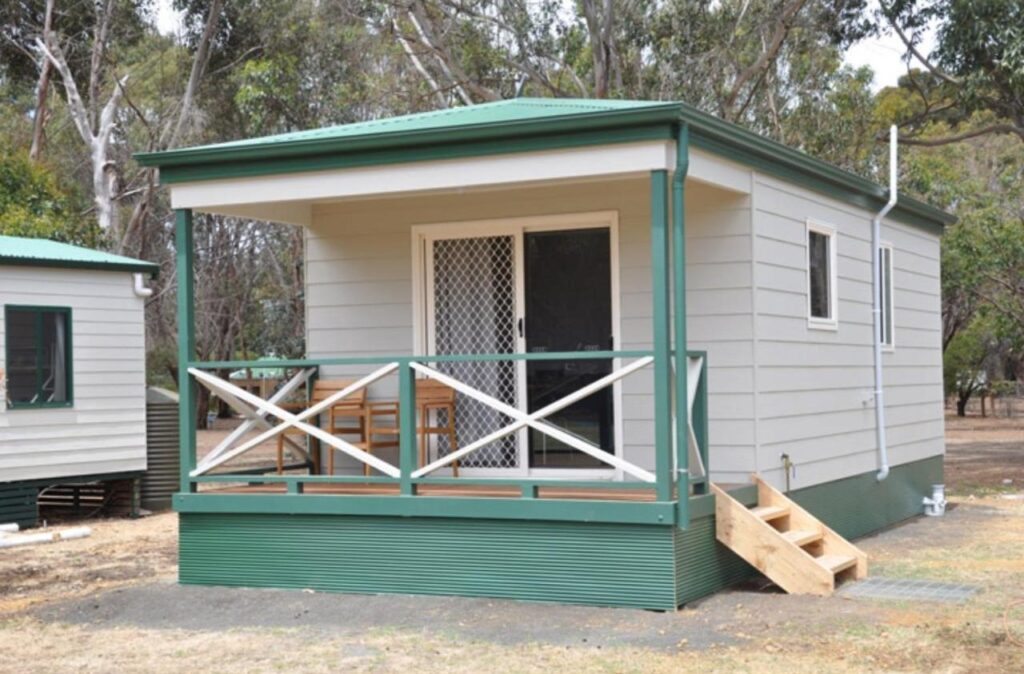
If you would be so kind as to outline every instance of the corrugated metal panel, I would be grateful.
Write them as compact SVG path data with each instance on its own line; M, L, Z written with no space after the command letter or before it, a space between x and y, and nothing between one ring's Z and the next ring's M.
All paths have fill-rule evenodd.
M0 263L7 261L16 261L20 264L31 262L38 263L40 267L55 263L64 266L77 266L131 270L142 272L156 272L159 268L157 264L60 242L37 238L6 236L0 236Z
M931 494L931 485L943 482L943 456L935 456L923 460L893 467L886 481L878 482L874 471L832 482L791 492L789 496L845 538L859 537L923 513L922 497Z
M180 477L179 470L180 451L179 444L178 409L177 397L172 393L150 389L147 393L146 435L147 439L147 470L141 481L141 507L151 510L159 510L171 508L171 496L178 490Z
M187 584L301 588L344 592L455 595L671 610L676 607L673 532L671 527L558 522L414 518L184 513L180 515L180 581Z
M629 101L623 100L515 98L481 104L458 107L321 128L188 148L159 153L142 153L145 160L167 157L190 156L206 153L212 150L227 150L261 146L274 147L283 144L344 139L378 138L383 136L415 132L518 123L555 117L580 116L611 112L663 108L671 109L673 104L660 101Z
M38 489L34 484L18 483L0 484L0 523L16 523L23 528L34 526L38 523Z
M690 526L685 530L676 530L675 541L677 589L677 604L681 605L719 591L731 585L756 575L756 570L715 539L715 520L713 516L691 519Z

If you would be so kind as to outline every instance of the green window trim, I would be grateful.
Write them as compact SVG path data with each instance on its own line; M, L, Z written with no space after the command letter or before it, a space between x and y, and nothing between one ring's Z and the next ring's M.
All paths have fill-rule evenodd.
M73 387L73 345L72 308L63 306L19 305L4 305L5 374L8 392L10 385L10 364L12 359L11 330L11 312L22 312L35 314L36 386L36 396L41 396L44 392L43 388L44 384L42 370L38 365L43 359L43 316L47 314L59 314L65 317L66 334L65 339L65 359L66 399L62 401L12 402L8 396L5 402L7 409L13 410L28 409L69 408L74 404Z

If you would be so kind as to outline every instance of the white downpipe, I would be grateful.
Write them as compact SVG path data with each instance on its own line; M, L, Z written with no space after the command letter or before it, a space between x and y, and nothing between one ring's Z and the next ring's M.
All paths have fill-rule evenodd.
M143 298L147 298L153 295L153 289L146 287L145 283L144 274L140 273L135 273L133 276L133 290L136 296Z
M48 543L83 538L87 537L91 535L91 529L88 527L78 527L56 532L39 533L29 534L14 534L7 532L0 534L0 548L5 548L42 543Z
M898 194L897 189L898 166L897 161L897 147L898 133L897 128L894 124L890 129L889 168L890 173L888 201L872 220L872 260L874 297L873 301L874 349L874 387L876 438L878 449L880 466L876 477L878 481L883 481L888 477L890 470L888 458L885 419L883 376L882 331L882 296L884 291L881 279L881 221L897 203Z
M16 533L21 529L17 523L5 523L0 525L0 535L7 533Z

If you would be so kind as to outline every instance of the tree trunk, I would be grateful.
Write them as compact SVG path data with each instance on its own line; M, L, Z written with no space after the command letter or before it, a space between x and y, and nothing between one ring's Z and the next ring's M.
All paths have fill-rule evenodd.
M196 386L196 396L197 408L196 429L204 430L208 428L207 417L210 408L211 398L210 391L203 386Z
M37 90L37 100L33 124L33 136L29 156L32 161L38 161L42 153L45 140L45 125L48 117L47 100L50 84L50 76L52 65L49 59L44 56L42 62ZM49 41L51 37L52 18L54 7L54 0L47 0L44 19L43 36L43 41Z
M970 392L962 392L958 394L957 405L957 416L962 417L966 417L966 409L970 396Z

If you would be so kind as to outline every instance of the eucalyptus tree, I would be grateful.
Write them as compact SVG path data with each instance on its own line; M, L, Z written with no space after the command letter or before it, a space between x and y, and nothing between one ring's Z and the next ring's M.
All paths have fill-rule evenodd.
M1024 4L1017 0L882 0L882 14L886 25L897 34L906 46L910 83L920 100L917 109L900 122L907 132L905 142L932 145L951 143L987 134L1009 135L1024 141ZM991 117L983 124L951 129L948 134L938 137L920 137L928 122L940 119L967 121L977 112L986 112ZM922 43L924 33L927 28L935 29L936 47L929 53L925 53Z

